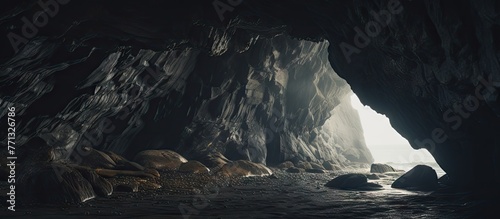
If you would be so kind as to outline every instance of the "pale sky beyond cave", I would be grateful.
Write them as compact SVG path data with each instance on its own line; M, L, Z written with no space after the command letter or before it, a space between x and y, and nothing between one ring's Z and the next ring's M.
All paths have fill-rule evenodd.
M389 120L385 115L379 114L369 107L363 105L355 94L352 93L351 100L353 108L358 111L363 129L366 144L370 150L376 162L386 163L387 162L405 163L412 162L435 162L432 156L427 150L423 149L417 151L412 148L407 140L400 135L390 124Z

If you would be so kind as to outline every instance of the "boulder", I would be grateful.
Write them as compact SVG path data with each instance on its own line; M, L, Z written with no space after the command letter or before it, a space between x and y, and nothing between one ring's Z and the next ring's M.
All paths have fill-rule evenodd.
M392 167L386 164L379 164L375 163L373 164L372 164L370 169L370 173L380 173L391 172L395 172L396 170Z
M325 186L334 188L345 189L351 189L356 188L367 183L367 179L365 175L361 174L346 174L337 177L325 184Z
M49 164L41 164L37 166L25 166L20 173L16 186L22 197L23 202L51 203L55 204L72 203L80 203L96 197L92 184L86 179L82 175L79 171L65 164L55 163Z
M438 181L436 171L431 167L424 165L417 165L409 171L400 177L392 184L392 188L406 189L409 190L430 191L436 189L438 185Z
M197 161L189 161L186 163L181 164L181 165L178 170L179 172L188 173L201 174L205 173L205 174L210 172L210 169L209 169L204 165L201 163Z
M295 167L291 167L286 170L286 171L290 173L300 173L305 171L304 169Z
M291 167L294 167L294 164L290 161L286 161L282 163L277 166L278 168L283 169L287 169Z
M173 151L169 150L147 150L139 153L134 157L133 161L141 165L146 168L151 168L159 170L176 170L184 163L189 162L179 154Z
M244 177L251 176L264 176L271 175L272 171L264 165L259 163L254 163L250 161L242 160L237 160L239 161L235 161L229 162L222 167L217 173L219 175L231 177L235 177L244 176Z
M382 186L374 183L368 183L367 180L366 176L363 174L352 173L354 174L348 174L342 175L337 177L325 184L326 187L328 187L347 190L377 190L382 189Z

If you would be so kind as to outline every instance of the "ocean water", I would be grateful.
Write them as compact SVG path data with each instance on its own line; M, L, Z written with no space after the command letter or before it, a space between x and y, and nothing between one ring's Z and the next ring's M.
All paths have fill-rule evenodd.
M469 200L453 194L435 194L431 192L409 191L391 188L391 184L399 176L395 175L389 175L378 180L369 180L383 186L383 190L371 191L341 190L333 189L323 186L341 173L329 172L324 174L306 173L293 174L279 169L273 169L275 177L243 177L227 181L218 179L200 178L195 175L162 175L162 188L155 190L141 190L135 193L116 192L108 197L99 197L77 205L53 205L45 204L20 206L15 213L0 209L0 215L7 215L11 218L85 218L89 217L100 218L196 218L301 218L450 218L478 218L473 215L483 210L470 203L478 203L477 200Z
M393 166L394 168L407 171L417 165L422 164L430 166L435 169L439 177L446 174L436 162L432 155L425 149L416 150L412 148L408 145L377 145L375 146L368 146L376 163L384 163Z

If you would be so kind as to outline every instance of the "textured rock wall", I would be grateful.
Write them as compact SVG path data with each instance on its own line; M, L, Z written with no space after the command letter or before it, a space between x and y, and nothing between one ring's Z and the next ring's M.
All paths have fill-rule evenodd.
M372 163L373 159L370 152L366 147L362 128L358 113L351 105L350 92L349 92L340 99L341 103L332 110L332 115L325 123L322 127L317 130L317 137L311 144L321 149L321 145L331 145L335 148L334 152L338 154L342 154L347 160L342 161L341 163L351 162ZM317 153L324 156L331 154L333 150L322 150Z
M353 1L352 5L337 9L338 15L351 18L346 25L329 25L330 29L328 38L332 46L329 51L331 63L335 70L348 81L362 102L390 118L392 126L408 139L414 148L427 148L444 170L460 185L468 185L475 184L490 185L500 182L499 161L499 139L496 133L499 125L498 76L498 42L497 31L499 24L498 16L500 11L495 1L400 1L398 9L399 13L392 14L389 24L373 37L369 37L369 42L357 53L350 55L351 63L346 59L340 45L343 41L355 45L356 27L365 28L368 22L376 20L370 11L378 13L389 8L387 1Z
M100 4L102 11L91 9L82 15L68 14L61 7L61 18L74 19L73 26L65 27L66 21L54 20L47 28L54 28L49 35L68 28L65 33L57 37L48 38L42 33L32 39L16 53L1 64L2 106L14 105L19 111L18 140L20 144L33 136L41 136L57 149L57 158L79 160L84 155L81 148L88 146L103 150L110 150L131 158L138 152L147 149L173 149L190 158L216 152L221 152L231 159L242 159L271 164L291 159L335 162L344 164L349 160L367 163L373 161L364 143L359 119L347 102L350 88L332 69L327 58L328 43L299 40L270 31L260 34L248 30L243 22L233 24L223 30L199 24L189 23L191 30L180 39L152 32L156 25L168 25L170 21L161 20L148 24L146 32L135 29L139 24L122 22L130 19L112 6ZM147 36L164 42L161 47L157 41L140 42L121 40L131 34L139 41ZM86 20L94 12L103 20L98 23ZM185 25L180 21L167 27L177 30ZM3 18L6 23L11 23L22 31L22 26L16 26L15 19ZM144 11L134 8L138 20ZM61 5L71 11L77 5ZM175 30L163 34L178 34ZM36 9L36 4L26 15ZM2 108L3 117L7 108ZM326 121L329 127L322 128ZM128 6L124 4L116 8Z
M53 118L73 99L42 94L52 89L52 93L65 92L70 96L94 93L92 89L72 91L73 87L86 78L85 72L94 71L110 53L120 52L116 48L152 49L159 51L175 48L204 48L206 53L223 58L233 45L237 50L246 50L252 38L271 38L281 34L313 41L327 39L331 45L328 49L330 64L341 77L347 80L362 102L387 115L398 132L408 139L414 148L427 148L452 180L463 185L478 184L494 184L500 182L500 152L497 131L499 127L498 80L498 60L499 6L495 1L449 0L399 1L395 0L285 1L246 1L231 5L229 10L217 13L210 1L187 1L177 5L152 0L139 2L125 1L121 3L90 1L85 3L71 2L31 41L34 45L26 48L44 47L38 52L23 51L19 57L31 57L27 60L11 59L13 52L2 51L2 71L30 66L22 70L46 74L56 70L60 73L36 87L28 85L37 79L16 76L19 84L9 84L31 89L22 95L43 96L43 101L31 105L26 111L26 118L43 115ZM307 106L294 103L292 98L287 100L284 113L291 109L296 117L285 119L301 125L290 128L287 136L275 143L282 146L288 139L301 146L300 134L309 132L324 122L332 108L326 107L329 103ZM163 115L154 113L157 106L186 113L196 99L177 101L179 93L172 92L166 101L156 100L154 107L141 105L143 112L130 115L147 115L144 120L160 119ZM12 3L3 9L3 32L22 31L21 17L35 13L38 6L22 11ZM206 129L195 129L183 116L172 122L176 126L189 127L188 131L178 131L165 123L155 129L163 135L189 135L190 130L204 130L200 135L221 136ZM241 94L251 97L245 107L267 95L259 87L263 81L257 77L250 82L248 92L241 90ZM314 102L321 98L318 92L287 89L289 95L300 94ZM262 130L253 124L247 124L256 136L250 145L262 145ZM308 89L313 89L311 78L288 83L288 88L308 84ZM143 145L147 137L136 137L135 145ZM174 144L158 141L157 145L180 146L188 143ZM275 157L279 150L267 150L267 157ZM84 64L74 68L90 53L91 48L95 48ZM242 114L251 115L252 107L243 108ZM19 96L20 103L26 104L33 100ZM54 39L65 42L63 46L53 45ZM228 109L212 109L216 112L236 112ZM70 82L64 84L50 83L62 79ZM40 119L32 127L44 127ZM11 87L4 95L9 95L17 90ZM71 59L71 65L56 65ZM136 122L122 126L133 129ZM220 99L228 100L232 96L228 93ZM2 46L9 47L9 42L3 39ZM183 103L180 108L170 108L177 103ZM197 120L193 111L189 111L193 121ZM266 60L259 60L262 66L268 66ZM191 143L194 147L208 142ZM290 149L298 147L287 144ZM35 43L46 39L46 43ZM240 75L248 79L248 74ZM301 77L311 77L310 73ZM264 153L257 149L256 154ZM211 101L210 105L218 105Z

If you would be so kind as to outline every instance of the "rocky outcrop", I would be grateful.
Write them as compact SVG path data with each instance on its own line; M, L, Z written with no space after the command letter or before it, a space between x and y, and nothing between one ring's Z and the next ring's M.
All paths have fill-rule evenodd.
M395 172L396 170L392 167L389 165L385 164L381 164L373 163L375 164L371 164L370 171L370 173L380 173L391 172Z
M71 159L77 162L83 155L95 158L90 164L100 164L94 168L116 169L116 164L107 151L135 161L145 167L155 168L133 157L143 150L172 150L192 160L208 155L219 153L231 160L245 160L272 165L294 159L317 162L328 160L342 163L350 160L370 163L372 159L363 141L359 119L348 102L350 91L349 85L333 71L328 60L328 41L314 42L296 39L277 32L260 34L237 25L223 29L204 24L185 23L192 28L190 34L172 38L165 36L164 48L150 47L153 43L127 45L120 42L126 31L117 25L105 25L109 34L87 35L87 27L75 25L86 19L86 6L76 3L68 7L66 12L50 20L55 29L45 34L54 34L70 26L64 26L69 19L75 22L71 29L77 31L50 41L41 33L19 48L20 52L1 57L2 83L16 88L5 94L8 100L1 103L18 107L20 123L19 144L31 136L45 136L57 150L57 159ZM96 2L96 7L111 12L100 20L117 21L125 17L113 17L113 9ZM177 25L159 24L175 33ZM3 25L10 25L16 18L4 18ZM68 13L78 8L79 13ZM177 164L167 169L176 169ZM183 10L175 9L173 14Z
M19 177L15 187L20 191L22 199L27 203L33 202L42 203L80 203L92 199L96 197L93 187L94 186L104 195L108 195L113 190L107 188L107 185L94 183L93 185L86 179L82 175L79 171L63 164L39 164L41 165L22 168L22 173Z
M438 179L435 170L431 167L424 165L417 165L409 171L397 179L390 187L411 190L417 190L428 191L436 189L438 185Z
M109 150L130 158L144 149L172 149L189 158L219 152L232 160L245 159L260 163L275 164L294 159L317 162L353 160L370 163L358 129L335 124L356 124L355 119L340 120L350 113L342 103L348 90L344 78L363 103L390 118L392 126L416 148L427 148L452 180L462 186L487 184L494 186L500 182L498 130L500 125L498 40L499 10L495 1L450 0L396 1L379 0L365 1L245 1L234 10L220 15L209 1L195 1L175 5L155 0L112 4L92 0L70 3L42 29L33 36L14 42L5 36L1 42L2 48L14 48L0 51L0 82L2 87L1 114L5 118L7 107L14 106L19 110L19 145L34 135L47 135L54 139L50 144L58 149L57 157L66 159L67 152L84 145L91 145L102 150ZM15 2L6 7L1 17L1 36L23 35L22 17L33 18L33 11L40 11L38 4L24 4ZM325 125L330 117L335 127ZM1 129L0 136L6 136L6 129Z
M348 174L342 175L337 177L325 184L326 187L328 187L347 190L378 190L382 188L382 186L374 183L368 183L367 177L363 174L359 174L353 173L355 174Z

